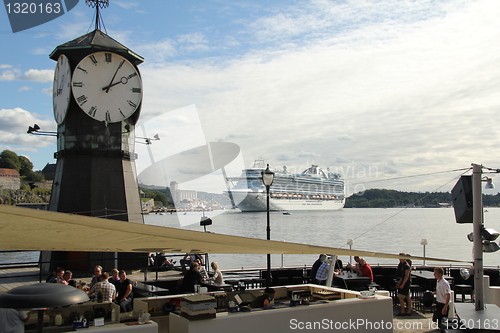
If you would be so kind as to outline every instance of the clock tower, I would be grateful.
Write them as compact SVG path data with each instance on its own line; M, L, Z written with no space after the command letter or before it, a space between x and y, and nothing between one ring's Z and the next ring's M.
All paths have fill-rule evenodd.
M100 30L99 25L99 8L107 7L108 1L95 0L86 2L96 9L96 30L60 45L50 54L50 58L57 61L53 86L54 117L58 125L57 151L55 155L57 162L49 210L104 218L102 223L106 223L105 219L112 219L132 223L144 223L135 167L135 126L140 114L142 103L142 82L138 66L144 59ZM147 266L147 260L145 255L118 253L118 263L113 258L116 253L74 252L43 252L42 261L50 261L53 266L57 265L74 270L89 270L95 265L103 265L104 271L112 268L127 269Z

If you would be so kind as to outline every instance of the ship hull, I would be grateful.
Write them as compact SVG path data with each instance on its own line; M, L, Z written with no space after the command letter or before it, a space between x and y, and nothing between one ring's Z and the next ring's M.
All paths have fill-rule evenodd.
M303 211L326 210L338 210L344 207L344 199L321 199L281 198L276 198L270 197L270 211ZM267 207L266 192L241 192L231 191L236 205L242 212L258 212L267 211Z

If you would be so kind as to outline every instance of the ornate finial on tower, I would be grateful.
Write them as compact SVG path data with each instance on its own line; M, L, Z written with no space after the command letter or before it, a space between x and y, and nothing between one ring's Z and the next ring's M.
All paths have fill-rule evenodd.
M96 9L95 20L95 29L99 29L100 21L100 15L99 10L103 8L107 8L109 5L109 0L86 0L87 7L88 6Z

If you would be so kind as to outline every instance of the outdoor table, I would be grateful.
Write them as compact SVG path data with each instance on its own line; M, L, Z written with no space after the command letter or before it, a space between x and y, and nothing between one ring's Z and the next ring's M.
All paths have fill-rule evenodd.
M160 296L169 294L169 289L159 287L141 282L134 282L134 288L135 288L140 291L146 292L150 296Z
M359 275L355 273L341 272L343 273L334 276L334 284L335 284L350 290L360 290L367 289L368 285L371 281L369 277Z
M203 281L201 284L202 287L207 287L207 288L209 292L214 291L231 291L232 289L232 285L230 284L222 283L218 283L208 280L210 281Z
M471 303L455 303L455 310L459 321L454 325L458 325L460 327L448 327L451 329L455 329L482 330L500 331L500 308L495 304L485 304L483 310L475 310L475 304ZM453 323L449 324L453 326Z
M421 270L417 271L412 271L411 275L417 279L417 284L421 286L423 291L424 290L435 291L436 283L436 279L434 275L433 271ZM454 281L453 277L452 277L448 275L444 275L443 278L447 280L451 285Z

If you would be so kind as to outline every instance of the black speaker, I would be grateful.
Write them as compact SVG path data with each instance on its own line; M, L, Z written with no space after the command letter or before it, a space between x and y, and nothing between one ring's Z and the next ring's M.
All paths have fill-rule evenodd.
M453 206L457 223L473 223L473 206L472 183L472 176L467 175L465 176L461 176L459 180L451 191L453 203Z

